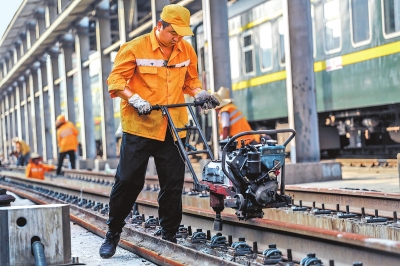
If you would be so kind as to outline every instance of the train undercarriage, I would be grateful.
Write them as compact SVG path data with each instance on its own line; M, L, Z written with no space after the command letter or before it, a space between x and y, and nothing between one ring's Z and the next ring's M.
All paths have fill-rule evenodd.
M335 158L376 158L395 159L400 149L400 104L389 105L328 112L318 114L319 124L319 132L321 156L322 159ZM257 129L278 128L288 128L287 119L250 122L252 127Z

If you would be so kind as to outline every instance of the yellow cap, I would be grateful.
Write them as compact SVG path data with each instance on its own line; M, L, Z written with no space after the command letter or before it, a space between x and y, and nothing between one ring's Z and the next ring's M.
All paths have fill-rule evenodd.
M164 7L160 16L162 20L170 24L177 34L181 36L190 36L194 35L190 27L190 11L186 8L180 5L175 4L171 4Z
M65 122L66 120L65 121L65 116L63 115L59 115L56 120L56 121L61 122Z
M41 157L38 153L34 152L32 152L31 157L31 159L41 159Z
M55 125L56 123L56 127L57 127L66 122L65 116L63 115L59 115L56 120Z

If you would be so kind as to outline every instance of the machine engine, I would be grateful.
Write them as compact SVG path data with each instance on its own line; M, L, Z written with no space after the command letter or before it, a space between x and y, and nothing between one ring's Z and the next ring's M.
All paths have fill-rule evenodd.
M226 207L235 209L237 217L244 220L251 218L262 218L264 213L261 209L288 206L291 202L291 197L284 194L284 180L285 148L287 143L294 137L294 132L292 135L283 145L278 145L276 140L267 140L255 145L247 144L242 141L241 148L237 148L237 140L233 140L241 135L240 133L230 140L221 141L220 145L223 149L221 159L215 160L208 163L203 169L201 183L209 187L210 195L210 206L217 212L215 230L218 230L218 220L220 220L220 213Z

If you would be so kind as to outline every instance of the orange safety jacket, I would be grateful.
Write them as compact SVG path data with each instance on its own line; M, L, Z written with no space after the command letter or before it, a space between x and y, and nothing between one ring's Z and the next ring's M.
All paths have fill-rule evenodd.
M25 174L26 172L26 177L30 178L34 178L42 180L44 180L44 173L55 169L55 167L51 165L47 165L42 163L36 164L31 161L26 167Z
M221 114L224 112L228 112L230 117L230 121L229 136L231 137L239 133L246 131L252 131L252 129L248 122L240 110L232 103L226 105L221 108L220 109L218 116L219 116L219 129L221 133L223 129L221 121ZM241 147L241 140L250 140L245 143L248 143L254 140L258 142L260 142L260 135L245 135L236 139L238 142L238 147Z
M134 93L139 95L143 99L147 101L152 105L160 105L184 103L184 93L193 96L197 92L196 88L201 88L201 82L198 78L197 65L197 57L193 48L188 42L183 39L178 43L174 47L169 60L165 60L158 42L155 35L155 27L152 32L141 36L130 41L122 45L116 56L114 63L114 67L107 80L108 87L111 97L116 97L116 91L123 91L126 87ZM152 111L151 114L138 116L136 109L129 105L127 101L121 99L120 109L121 115L122 131L139 136L163 141L165 137L168 122L167 117L162 115L161 111ZM169 111L175 126L182 127L189 122L186 107L170 108ZM181 138L186 136L186 132L178 132Z
M72 122L68 121L63 124L57 129L57 138L58 142L59 152L63 152L72 151L70 150L76 151L78 146L78 136L79 132L76 128Z

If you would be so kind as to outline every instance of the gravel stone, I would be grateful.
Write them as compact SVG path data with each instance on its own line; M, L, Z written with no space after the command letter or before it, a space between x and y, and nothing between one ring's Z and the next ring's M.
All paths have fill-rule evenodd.
M80 263L84 263L89 266L129 266L133 265L144 266L154 266L157 265L135 254L120 247L117 247L116 254L112 258L106 259L101 258L99 254L99 249L104 239L92 233L86 229L78 225L71 222L71 247L72 257L78 257Z

